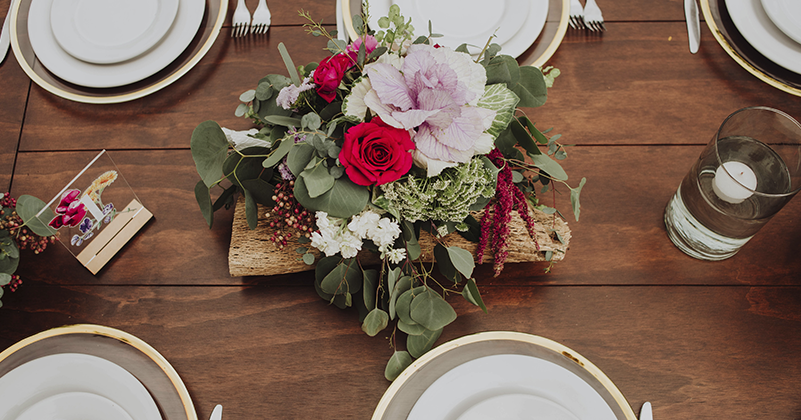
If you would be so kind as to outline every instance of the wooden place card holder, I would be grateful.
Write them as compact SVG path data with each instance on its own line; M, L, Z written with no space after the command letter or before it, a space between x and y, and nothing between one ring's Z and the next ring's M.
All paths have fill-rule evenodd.
M103 150L58 193L39 213L37 217L41 223L55 230L59 240L77 260L91 272L96 275L117 253L153 216L143 205L124 178L107 152Z

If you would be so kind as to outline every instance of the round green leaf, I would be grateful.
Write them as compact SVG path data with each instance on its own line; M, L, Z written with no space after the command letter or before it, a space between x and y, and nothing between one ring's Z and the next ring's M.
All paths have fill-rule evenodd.
M472 253L466 250L456 246L447 247L447 252L454 267L463 275L467 278L471 278L475 265Z
M0 286L4 286L8 284L9 284L12 279L12 278L11 274L5 273L0 273ZM1 292L3 290L1 289L0 289ZM1 294L0 294L1 297L3 295Z
M438 294L432 290L427 289L412 299L410 307L410 315L413 321L433 331L441 329L455 320L457 316L455 311L448 302L447 302Z
M400 321L408 325L413 325L418 324L412 318L410 313L411 311L411 303L414 297L425 290L425 286L421 286L404 292L399 296L398 295L395 305L395 311Z
M384 311L378 308L373 308L365 318L361 328L368 335L372 337L382 330L386 328L388 324L389 318L388 314Z
M315 258L313 254L309 253L304 253L302 258L305 264L309 265L313 265L315 260Z
M400 320L398 320L397 325L400 330L409 335L418 335L422 334L426 331L428 331L426 328L418 324L407 324Z
M193 132L190 143L191 152L196 165L196 170L203 180L207 187L211 187L215 183L223 177L222 166L227 156L229 144L225 135L219 125L213 121L205 121L197 126Z
M412 363L412 358L408 352L404 351L396 351L389 360L385 369L385 378L390 381L394 381L403 371L407 367Z
M312 212L321 211L325 211L331 216L346 219L362 211L369 201L370 195L369 190L365 187L357 185L345 177L337 179L331 189L318 197L314 198L310 197L309 192L302 177L296 180L294 188L294 193L297 200L303 207Z
M425 330L421 335L409 335L407 338L407 350L413 357L418 358L431 349L436 341L440 336L442 332L442 329L434 331Z
M55 216L52 210L48 208L44 210L40 216L35 216L46 206L45 202L35 197L28 195L21 195L18 199L16 209L17 213L24 223L27 226L35 233L40 236L53 236L57 231L46 224L50 220Z

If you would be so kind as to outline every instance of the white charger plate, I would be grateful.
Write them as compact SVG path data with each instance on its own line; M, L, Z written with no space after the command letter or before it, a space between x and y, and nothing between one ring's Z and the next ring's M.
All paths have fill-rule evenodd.
M117 63L136 57L147 51L162 39L172 26L178 10L179 0L59 0L52 3L50 14L51 29L59 45L72 56L86 62L101 64Z
M23 413L44 401L63 393L74 392L92 393L117 403L134 420L147 420L162 419L158 408L145 387L130 373L118 365L100 357L76 353L62 353L38 358L17 367L0 378L0 419L16 419ZM87 413L91 412L91 407L87 407ZM45 417L39 420L49 420Z
M615 415L600 395L586 382L570 371L552 362L534 357L516 354L501 354L478 358L460 365L438 378L417 401L409 415L408 420L443 419L475 420L490 418L512 420L536 419L567 420L589 419L606 420L616 420Z
M801 1L797 0L761 0L762 5L769 17L777 27L789 37L795 41L801 44Z
M776 26L766 12L760 0L726 0L725 5L734 24L748 43L767 58L779 65L796 73L801 73L801 45L789 37Z
M378 31L378 18L387 15L392 4L397 4L401 9L401 15L411 19L417 35L428 35L428 21L431 20L433 32L445 35L432 41L451 48L455 48L464 43L471 44L468 48L472 55L479 53L491 35L496 35L492 42L502 46L502 54L516 57L526 51L537 38L544 27L548 12L549 0L506 0L490 2L479 0L375 0L369 4L371 8L370 26Z
M50 22L50 11L54 0L32 0L28 16L28 33L32 47L37 57L48 70L62 79L80 86L96 88L107 88L127 85L136 82L154 74L174 61L186 48L195 36L203 17L206 4L205 0L181 0L175 20L169 31L148 53L124 62L102 65L85 62L75 58L61 48L53 33Z
M67 392L43 399L23 412L16 420L133 420L129 414L116 403L106 398L92 393L80 392Z
M560 344L544 338L524 333L499 331L481 333L460 338L444 344L428 352L403 371L384 394L373 415L373 420L420 419L465 420L493 419L508 420L536 419L563 420L636 420L634 413L620 392L601 370L576 352Z

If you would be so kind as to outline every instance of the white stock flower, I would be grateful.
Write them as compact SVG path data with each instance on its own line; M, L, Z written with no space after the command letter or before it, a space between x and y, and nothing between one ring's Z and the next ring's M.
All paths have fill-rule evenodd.
M362 246L362 239L354 235L349 230L344 230L339 237L339 242L338 240L339 248L343 258L351 258L356 257Z
M406 249L399 248L397 249L392 249L387 252L386 255L390 260L393 264L397 264L406 259Z
M348 229L361 239L367 238L369 232L376 228L380 219L380 215L372 211L369 210L359 215L354 216L348 225Z
M369 233L369 237L379 248L389 246L397 239L401 232L401 230L398 224L388 218L382 218L374 229L371 229Z

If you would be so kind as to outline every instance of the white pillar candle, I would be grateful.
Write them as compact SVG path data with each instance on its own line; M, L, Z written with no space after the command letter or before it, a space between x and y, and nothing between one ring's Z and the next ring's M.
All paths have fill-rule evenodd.
M752 195L757 185L757 179L752 169L747 165L741 162L734 161L730 161L724 163L717 168L713 183L713 190L722 200L735 204L743 201Z

